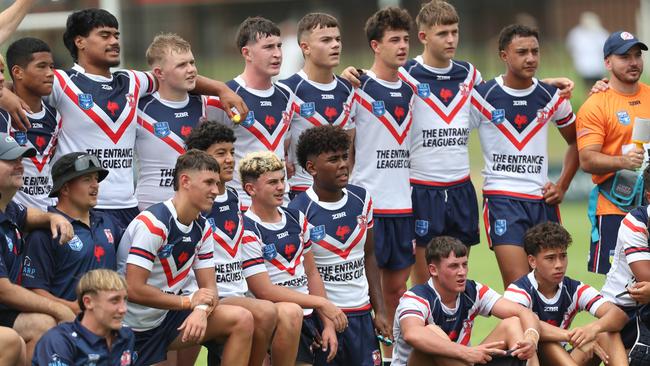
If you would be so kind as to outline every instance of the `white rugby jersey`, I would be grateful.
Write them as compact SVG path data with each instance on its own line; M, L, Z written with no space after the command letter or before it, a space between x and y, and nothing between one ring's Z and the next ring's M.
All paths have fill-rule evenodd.
M570 126L575 120L569 101L560 96L557 88L533 79L533 86L523 90L517 90L504 86L502 76L476 86L472 93L472 120L474 127L478 128L485 164L483 171L484 180L483 195L496 195L538 200L543 198L542 188L548 181L547 173L548 165L548 122L552 122L559 128Z
M48 206L53 206L57 200L48 197L53 185L51 174L51 161L57 146L58 135L61 127L61 118L58 112L43 101L41 111L33 114L25 112L31 124L27 132L20 131L11 127L11 116L5 111L0 109L0 118L3 122L3 132L9 132L21 146L33 147L37 152L36 156L23 160L24 173L22 186L12 199L26 207L34 207L46 211Z
M346 129L350 129L351 107L353 95L353 88L348 81L337 76L330 83L324 84L310 81L304 71L302 70L289 78L278 82L292 91L294 95L292 106L293 116L290 127L290 144L288 154L290 162L295 165L295 175L289 179L289 185L292 190L303 191L310 187L313 181L311 175L301 167L297 160L296 151L299 137L306 130L311 128L329 124Z
M206 215L208 222L212 227L212 232L214 244L214 257L217 287L220 297L237 297L244 296L248 290L247 284L242 272L242 255L241 244L244 233L243 220L236 190L227 186L225 193L216 197L211 212Z
M442 303L439 295L433 286L432 280L430 278L427 283L415 286L405 293L401 298L396 311L393 329L395 342L392 365L405 366L413 348L403 339L400 321L408 317L415 317L424 321L425 325L433 324L441 328L449 337L452 342L464 345L469 345L472 329L476 315L489 316L493 306L501 297L498 293L486 286L467 279L465 291L458 296L455 308L449 308Z
M375 216L385 215L389 216L410 215L412 211L409 177L409 158L410 130L412 122L412 108L414 93L408 85L400 80L396 82L390 82L376 78L375 73L369 72L360 77L361 85L355 92L353 107L355 115L353 122L355 130L355 162L349 183L361 186L368 190L373 199Z
M417 94L413 106L413 123L411 127L410 158L410 179L413 184L436 186L448 186L467 180L470 174L468 140L471 129L470 113L471 107L470 98L472 89L481 82L481 74L471 63L452 60L448 68L441 69L425 65L420 55L400 69L400 78L412 87Z
M624 218L619 228L615 250L611 267L607 274L605 283L600 291L606 299L620 306L629 307L635 307L639 305L635 300L631 298L627 292L628 287L636 283L636 279L630 267L631 263L639 261L650 261L650 249L648 245L648 229L647 224L650 211L650 206L641 206L630 211Z
M308 281L304 267L304 254L310 250L311 244L309 237L308 223L303 214L298 210L280 207L281 221L277 223L265 223L255 214L249 210L244 214L244 236L242 241L243 273L246 278L262 272L267 272L272 283L276 285L285 287L305 294L309 294ZM303 309L304 316L312 313L313 309Z
M248 116L242 116L242 120L238 125L223 116L224 112L220 102L216 99L211 98L208 102L207 114L209 120L215 120L220 121L227 126L233 128L236 139L234 144L235 150L235 171L239 172L239 163L247 153L258 151L272 151L284 162L285 150L284 142L288 135L289 126L292 116L291 105L293 97L291 92L283 86L276 84L266 90L258 90L247 87L240 76L226 83L230 88L241 97L249 108ZM238 173L227 184L237 190L242 208L247 209L251 203L250 198L241 185L241 180Z
M504 293L504 298L520 304L529 309L538 316L540 320L563 329L569 329L574 318L579 311L587 311L595 316L598 309L606 301L597 290L588 285L565 276L559 285L559 289L552 298L546 298L543 294L538 291L538 283L535 278L533 271L510 284Z
M133 162L137 123L136 113L139 98L154 92L157 86L154 77L148 73L130 70L115 71L110 77L88 74L80 65L76 64L69 70L54 70L55 75L52 93L49 98L49 103L59 111L63 121L55 158L71 152L86 152L97 156L103 168L109 170L109 174L100 184L97 208L104 209L122 209L138 206L134 193Z
M164 100L157 92L140 99L138 107L136 141L135 146L138 163L138 179L136 187L136 193L139 209L143 210L155 203L169 199L174 195L173 186L173 180L174 170L177 158L185 152L185 140L191 132L205 117L206 98L198 95L188 95L185 101L177 102Z
M180 294L189 277L189 271L207 268L214 268L212 234L211 227L203 216L199 217L188 226L178 222L177 213L170 199L151 206L137 216L128 226L120 242L118 253L118 270L121 274L125 274L127 265L132 264L150 271L149 277L145 283L169 294ZM123 321L136 331L145 331L156 327L161 324L169 310L153 308L134 303L129 301L127 305L127 313Z
M311 251L324 284L328 299L344 311L358 311L371 309L369 294L369 287L365 271L365 246L367 230L372 228L372 201L366 190L358 186L348 185L344 192L343 198L337 202L321 202L311 186L305 193L298 196L289 204L289 208L299 209L305 216L310 225L310 239L312 243Z

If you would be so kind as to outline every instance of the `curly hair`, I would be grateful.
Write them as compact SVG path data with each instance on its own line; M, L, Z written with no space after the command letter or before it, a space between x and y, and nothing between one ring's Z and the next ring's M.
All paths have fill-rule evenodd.
M186 150L195 149L205 151L213 145L213 144L225 142L234 143L236 138L232 129L213 121L205 121L191 131L185 140Z
M388 7L378 11L371 16L367 21L364 28L367 38L368 43L374 40L377 41L381 41L386 31L393 30L404 30L409 32L411 28L412 19L406 10L396 7Z
M350 144L350 140L348 135L345 131L338 127L330 125L325 125L306 130L300 135L297 146L296 151L298 162L303 169L306 169L307 162L310 158L314 158L323 153L344 151L348 151Z
M441 236L439 237L434 237L428 244L425 250L425 258L427 263L440 264L441 259L449 257L452 251L456 257L460 257L467 256L468 251L466 246L458 239L448 236Z
M566 249L572 242L572 238L568 231L564 227L557 223L551 221L539 224L529 229L525 234L523 239L525 252L529 255L536 256L542 249Z
M254 182L262 175L268 172L272 172L284 169L284 163L272 151L259 151L246 154L243 159L239 163L239 172L243 188L248 183Z

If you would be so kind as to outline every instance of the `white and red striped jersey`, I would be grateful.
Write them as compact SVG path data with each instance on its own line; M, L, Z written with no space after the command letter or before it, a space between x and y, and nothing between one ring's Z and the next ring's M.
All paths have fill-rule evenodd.
M118 272L125 274L127 265L131 264L150 271L149 277L145 283L169 294L180 294L189 277L189 271L207 268L214 268L212 234L211 227L201 215L188 226L178 221L176 209L170 199L151 206L139 214L128 226L120 242L118 249ZM169 310L152 308L135 303L129 301L124 322L136 331L144 331L160 325Z
M42 101L42 108L40 112L32 113L25 112L30 122L31 126L26 132L17 130L11 127L11 116L5 111L0 109L0 119L3 125L2 131L10 133L21 146L33 147L37 152L36 156L23 160L24 171L23 176L23 185L12 199L26 207L35 207L47 212L47 207L55 204L56 200L49 197L53 184L51 174L51 161L56 150L58 136L62 122L61 117L55 109Z
M309 294L307 277L304 267L304 254L310 250L311 244L309 237L308 223L303 214L298 210L280 207L281 220L277 223L270 223L264 222L255 214L249 210L244 214L244 234L242 245L243 261L242 265L244 277L249 277L262 272L267 272L272 283L276 285L288 288L305 294ZM304 316L312 313L313 309L303 309Z
M297 160L296 151L299 137L304 131L313 127L331 124L346 129L350 129L351 108L353 95L353 88L348 81L337 76L328 84L318 83L310 80L303 70L288 78L279 82L293 92L294 98L292 105L293 116L290 127L290 143L288 155L290 161L295 167L295 175L289 179L290 190L305 191L313 182L311 175L300 166Z
M153 76L148 73L130 70L122 70L112 73L110 77L88 74L80 65L76 64L69 70L55 70L55 75L52 93L49 98L49 103L60 112L63 121L55 158L71 152L86 152L97 156L103 168L109 170L109 174L100 184L97 208L104 209L122 209L138 206L134 193L133 166L137 121L136 111L139 99L155 91L157 85Z
M501 76L473 88L472 94L472 124L478 128L485 164L483 171L484 181L483 193L487 196L494 195L537 200L543 197L542 188L548 181L547 173L548 165L548 122L552 122L559 128L564 128L573 124L575 117L568 100L561 97L557 88L533 79L533 85L526 89L516 90L505 86Z
M587 311L595 316L598 309L606 301L597 290L588 285L565 276L560 284L556 294L551 298L546 298L543 294L538 291L538 284L533 271L517 280L509 285L504 294L504 298L520 304L529 309L538 316L540 320L563 329L569 329L574 318L579 311Z
M468 179L470 173L468 143L471 126L470 112L471 108L470 98L472 89L482 81L480 72L470 63L452 60L449 67L441 69L425 65L420 55L400 69L400 78L412 87L417 94L414 100L413 111L413 123L411 129L410 158L410 183L435 186L445 186L457 183Z
M628 287L637 282L629 264L640 261L650 261L650 248L648 242L648 220L650 213L650 206L641 206L629 212L624 218L620 225L611 268L607 274L605 283L600 291L606 299L620 306L627 307L635 307L639 304L627 293Z
M391 82L378 79L374 73L369 72L360 77L361 87L356 89L353 101L355 137L354 145L355 151L355 163L351 176L350 183L360 186L368 190L373 199L375 216L390 216L411 215L412 209L409 180L410 138L410 130L412 123L413 90L403 81Z
M247 153L259 151L273 151L283 162L285 158L285 139L289 136L288 132L292 115L291 105L293 97L291 91L279 84L275 84L267 90L258 90L247 87L241 76L225 83L243 99L249 109L248 116L242 116L242 120L239 124L235 124L227 118L223 119L224 113L223 108L219 100L211 97L208 101L207 115L209 120L216 120L233 129L236 139L235 146L235 172L239 169L239 163ZM250 205L251 201L249 196L242 188L239 174L235 174L228 185L236 189L239 195L242 208L247 209Z
M137 119L138 124L135 147L138 164L138 178L136 188L136 194L139 209L143 210L156 203L167 200L174 195L173 186L174 170L177 158L185 152L185 140L191 132L205 117L206 98L199 95L188 95L185 101L177 102L164 100L157 92L143 98L139 101Z
M372 200L366 190L358 186L348 185L343 191L344 195L342 199L337 202L321 202L312 187L291 201L288 207L298 209L305 215L310 226L310 239L312 243L311 251L316 265L322 278L328 299L344 311L351 312L370 309L369 288L365 270L365 248L367 231L373 227L372 214Z
M444 331L452 342L464 345L469 345L472 329L476 315L489 316L493 306L501 297L498 293L486 286L467 279L465 291L458 295L455 308L449 308L442 303L440 296L435 289L431 279L426 283L413 287L402 296L396 311L393 329L395 344L393 352L393 365L405 366L412 350L411 346L404 340L401 328L401 320L408 317L415 317L424 321L425 325L434 324Z

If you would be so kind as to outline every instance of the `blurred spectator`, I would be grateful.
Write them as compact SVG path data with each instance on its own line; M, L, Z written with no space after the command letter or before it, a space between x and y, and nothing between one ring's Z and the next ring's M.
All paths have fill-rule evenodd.
M282 61L280 73L276 79L279 80L283 80L291 76L297 72L303 67L304 61L302 53L298 43L296 23L298 23L293 19L289 18L279 24L282 40Z
M584 81L586 86L590 86L603 77L605 70L603 59L603 45L609 34L601 25L599 17L595 13L586 11L581 14L579 24L569 31L567 36L566 45L572 57L576 71Z

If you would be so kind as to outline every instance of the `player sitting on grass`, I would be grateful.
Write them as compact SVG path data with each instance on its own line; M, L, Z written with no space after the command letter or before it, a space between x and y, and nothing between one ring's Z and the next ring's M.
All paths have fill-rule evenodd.
M627 357L618 331L628 322L625 313L610 302L606 301L597 290L588 285L565 276L568 263L567 248L571 243L571 236L560 224L547 222L535 226L527 231L524 237L524 248L528 256L528 262L533 271L512 283L505 291L504 297L531 309L540 318L541 340L539 352L541 362L550 365L585 365L598 358L612 365L627 365ZM581 327L569 328L577 312L584 310L590 312L597 320ZM574 347L571 352L567 352L561 342L568 342Z
M415 286L403 295L395 315L394 336L396 343L393 352L393 365L454 365L483 364L491 361L493 357L509 355L522 360L529 360L528 365L538 364L535 352L539 336L539 324L534 314L529 310L501 297L498 293L486 286L467 279L468 266L467 247L457 239L446 236L434 238L427 247L426 255L430 276L428 283ZM474 320L477 315L489 316L493 315L503 320L477 347L469 345Z

